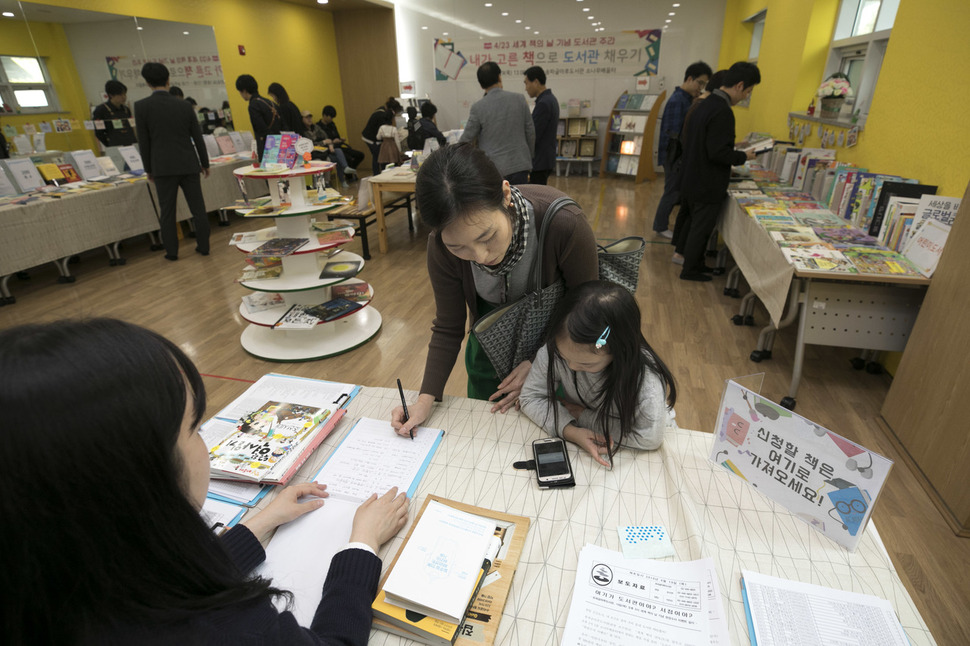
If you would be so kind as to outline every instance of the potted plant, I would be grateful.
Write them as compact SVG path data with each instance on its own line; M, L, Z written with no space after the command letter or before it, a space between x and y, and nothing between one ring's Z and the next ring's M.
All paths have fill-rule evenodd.
M821 112L820 116L824 118L837 118L846 97L853 96L853 92L847 77L841 73L835 73L822 83L817 90L817 95L820 100Z

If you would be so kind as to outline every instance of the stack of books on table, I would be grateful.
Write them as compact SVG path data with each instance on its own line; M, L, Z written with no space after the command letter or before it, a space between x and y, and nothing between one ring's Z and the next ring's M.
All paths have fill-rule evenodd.
M496 512L428 495L401 548L389 567L372 607L374 614L374 627L421 643L439 645L453 644L462 636L470 643L485 644L493 643L529 526L529 519Z

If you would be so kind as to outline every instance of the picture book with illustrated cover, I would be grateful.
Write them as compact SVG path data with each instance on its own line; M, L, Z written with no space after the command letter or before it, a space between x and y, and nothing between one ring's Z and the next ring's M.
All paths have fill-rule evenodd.
M280 293L262 292L255 292L255 293L243 296L242 300L246 308L249 313L256 313L282 306L285 302L283 297Z
M335 261L327 262L320 274L320 279L331 278L342 278L353 277L359 272L362 265L361 261L350 260L348 261Z
M269 240L252 251L251 254L266 256L284 256L289 255L309 242L308 238L274 238Z
M858 270L840 251L834 250L814 249L798 246L782 247L782 251L789 263L793 265L797 271L830 272L856 274Z
M247 254L246 259L247 264L255 268L260 269L278 267L282 268L282 257L277 255L257 254Z
M294 304L272 325L273 329L311 329L323 321L318 315L311 311L316 306L304 304Z
M230 247L242 244L261 242L272 240L276 235L276 227L270 227L259 231L249 232L240 232L233 234L229 242Z
M268 169L270 164L278 163L278 159L280 154L281 145L281 135L275 134L269 134L266 138L264 146L264 150L261 165L261 169Z
M877 247L881 246L877 239L864 233L861 230L849 227L835 228L828 228L818 227L813 229L818 238L833 245L836 248L861 247Z
M813 233L812 229L805 227L787 227L776 229L769 231L772 238L781 246L786 246L792 243L807 243L816 242L820 239Z
M824 209L815 209L813 210L795 211L792 214L799 224L806 227L833 228L844 228L848 226L848 223L829 211Z
M64 176L66 181L70 183L83 181L82 179L74 167L70 164L60 164L56 166L60 169Z
M331 296L336 299L339 298L360 303L365 303L371 300L371 289L369 284L365 282L359 282L357 283L345 283L334 285L331 289Z
M324 232L337 231L349 228L354 228L354 224L350 221L337 219L332 221L317 221L311 222L311 227L314 231L323 233Z
M231 155L236 153L237 151L231 139L228 135L221 135L214 138L217 144L220 152L225 155Z
M284 206L287 207L292 205L291 191L290 179L277 179L277 186L280 202L280 206Z
M327 322L334 320L363 307L362 303L342 298L336 298L318 305L313 306L307 309L307 313L316 317L322 321Z
M264 267L246 266L242 271L236 282L242 282L256 280L262 280L279 278L282 274L282 264Z
M347 243L352 241L354 231L352 227L348 229L340 229L331 231L323 232L317 234L317 240L318 244L326 246L333 246Z
M863 274L905 276L921 277L920 272L904 257L896 252L885 249L861 247L854 247L841 250L845 257Z
M243 217L271 217L282 214L287 210L288 205L284 206L284 205L275 206L271 204L267 204L247 211L242 212Z
M42 163L36 165L36 169L48 184L59 185L66 182L66 179L57 165L52 163Z
M308 440L315 429L332 413L331 409L291 402L277 401L269 401L240 419L234 432L224 438L210 450L210 473L212 477L249 480L259 482L264 481L278 463Z
M933 185L916 184L916 180L904 179L899 181L885 181L878 189L878 194L871 212L868 233L873 236L880 237L883 231L883 225L890 200L895 197L918 199L925 194L935 194L938 187Z

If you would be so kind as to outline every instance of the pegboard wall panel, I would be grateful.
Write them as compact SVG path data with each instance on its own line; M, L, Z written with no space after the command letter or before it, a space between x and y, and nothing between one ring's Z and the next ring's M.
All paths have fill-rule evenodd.
M887 351L900 351L904 349L917 316L925 293L925 288L851 283L811 282L806 293L805 343Z

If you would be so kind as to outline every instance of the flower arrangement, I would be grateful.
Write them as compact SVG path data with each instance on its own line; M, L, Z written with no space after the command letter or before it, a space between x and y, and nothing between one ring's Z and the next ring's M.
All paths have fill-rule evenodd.
M833 76L821 84L817 91L817 96L824 98L843 98L853 96L853 92L848 80L838 76Z

